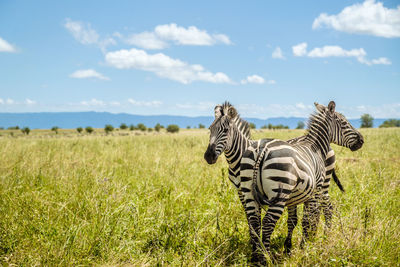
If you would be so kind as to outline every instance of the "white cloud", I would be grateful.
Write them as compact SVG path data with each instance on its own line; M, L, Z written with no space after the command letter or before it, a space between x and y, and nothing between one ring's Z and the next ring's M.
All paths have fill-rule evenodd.
M128 38L126 40L127 43L133 45L146 49L163 49L167 47L169 43L167 43L156 36L156 34L152 32L142 32L144 33L135 34Z
M36 104L36 101L32 100L28 98L25 99L25 104L29 105L33 105Z
M339 46L325 46L321 48L315 48L311 51L308 53L308 57L355 57L357 58L366 56L366 51L362 48L357 49L347 50L344 49Z
M295 56L305 56L315 58L339 57L352 57L357 59L360 63L365 64L370 66L380 64L386 65L390 65L391 61L385 57L381 57L377 59L368 60L366 57L367 55L366 51L362 48L356 49L346 50L339 46L324 46L320 48L315 48L311 50L311 51L307 53L307 43L302 43L293 47L293 52Z
M99 41L99 36L96 31L92 29L90 24L85 24L81 22L75 21L70 20L72 19L67 19L65 24L64 25L67 30L73 35L76 40L83 44L95 44Z
M176 107L180 109L188 109L193 110L204 111L213 110L213 109L216 105L216 103L212 102L199 102L194 104L192 103L180 103L176 104Z
M16 103L13 99L7 98L7 100L5 102L6 104L11 105Z
M274 80L268 80L267 83L272 85L277 83L276 82L275 80Z
M153 54L148 54L146 51L133 48L129 50L125 50L125 49L112 52L108 52L105 56L105 59L108 64L119 69L137 69L152 72L161 77L180 82L184 84L188 84L194 81L201 81L215 83L231 83L230 78L222 72L212 73L204 69L204 67L200 65L191 65L178 59L174 59L161 53Z
M89 101L81 101L80 104L84 106L104 106L107 104L104 101L95 99L96 98L93 98Z
M90 24L77 21L72 21L72 20L68 18L65 23L64 26L73 36L76 40L82 44L87 45L92 44L97 45L104 53L106 50L107 46L114 45L116 45L116 41L112 38L108 37L101 39L100 38L99 34L93 29L92 29Z
M174 23L170 23L172 24L157 25L152 32L147 31L129 36L125 38L122 34L118 32L114 33L114 36L120 38L129 44L145 49L163 49L169 46L169 42L172 42L178 45L186 45L209 46L220 43L228 45L232 44L228 36L223 34L210 34L205 30L201 30L194 26L190 26L187 28L179 26Z
M9 43L5 40L0 37L0 52L12 52L10 53L16 52L16 48Z
M241 80L241 83L244 84L250 83L259 84L263 84L265 83L265 79L263 77L256 75L250 75L252 76L247 76L247 78L243 80Z
M121 106L121 103L117 101L111 101L110 104L112 106Z
M272 58L279 59L285 59L285 57L284 57L281 49L278 45L278 47L276 47L272 54Z
M131 104L135 106L153 107L158 107L163 104L161 103L163 102L155 100L153 101L138 101L134 99L130 98L129 97L128 102Z
M332 28L336 30L351 33L372 35L382 37L391 38L400 37L400 5L395 9L390 9L383 6L382 2L377 2L374 0L367 0L361 4L359 3L346 7L337 15L329 15L325 13L320 14L314 21L312 27L314 29L320 28L324 26Z
M73 78L83 79L86 78L94 78L102 80L109 80L111 79L103 75L92 69L87 69L85 70L78 70L71 74L70 77Z
M304 43L301 43L292 47L292 49L294 56L304 56L307 52L307 43L303 42Z
M174 23L170 23L172 24L159 25L155 27L154 32L159 38L166 40L170 40L182 45L213 45L217 43L232 44L228 36L221 34L216 34L212 35L208 34L206 30L201 30L194 26L190 26L187 28L181 27Z
M400 116L400 102L396 103L390 103L379 105L363 105L347 107L343 107L344 114L349 114L349 118L360 118L362 114L367 113L371 115L372 117L377 118L399 118Z

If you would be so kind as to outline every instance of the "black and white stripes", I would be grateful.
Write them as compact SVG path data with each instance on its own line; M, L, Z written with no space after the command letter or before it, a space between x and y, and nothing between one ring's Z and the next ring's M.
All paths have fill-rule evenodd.
M330 219L331 209L327 190L330 180L326 178L334 171L334 157L329 146L331 142L356 150L362 146L363 141L362 137L348 122L344 116L334 111L336 106L332 101L328 107L316 104L318 112L311 117L307 135L287 142L274 139L265 139L257 141L250 140L250 132L248 124L238 116L237 112L233 106L226 102L215 107L215 119L210 128L210 142L204 157L209 164L214 164L220 154L225 153L229 166L229 178L238 190L239 196L247 216L253 248L253 260L262 262L264 258L259 241L261 237L264 246L268 252L270 238L276 222L281 216L285 206L289 208L288 235L285 244L288 252L291 246L291 234L297 223L297 215L296 206L301 203L305 203L305 214L303 218L304 240L308 237L310 227L314 230L317 222L309 219L319 217L319 203L324 201L323 206L327 224ZM268 210L263 220L262 237L260 234L261 224L260 207L265 204L269 205ZM257 160L260 164L256 166ZM324 202L329 204L324 206Z
M290 252L292 232L297 223L297 215L295 208L299 203L304 203L305 211L302 222L303 228L303 243L314 230L319 217L319 203L323 201L322 194L326 173L325 160L330 148L330 142L356 150L363 145L363 139L360 133L353 128L343 115L335 112L335 102L330 102L328 107L316 103L317 111L310 119L308 134L303 139L291 144L287 142L275 139L250 145L243 155L241 162L240 178L241 176L240 188L242 192L245 205L245 210L249 224L251 238L253 245L253 260L262 262L265 260L261 248L264 247L269 253L270 238L277 221L281 216L285 206L289 211L288 236L285 242L287 252ZM256 200L254 189L253 178L256 164L260 156L263 156L255 185L269 204L267 212L262 221L262 235L260 235L261 221L260 207L264 204ZM261 236L263 245L259 241Z

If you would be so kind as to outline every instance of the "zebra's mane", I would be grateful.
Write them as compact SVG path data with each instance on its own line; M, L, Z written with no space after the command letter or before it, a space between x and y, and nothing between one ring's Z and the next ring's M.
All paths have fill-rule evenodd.
M313 125L321 125L321 122L326 122L327 116L328 115L324 112L317 111L310 115L310 116L307 123L307 132L310 132L312 128Z
M246 138L250 138L250 128L249 124L246 120L242 119L238 113L237 112L235 118L233 118L236 125L239 130ZM222 104L221 109L222 116L227 115L228 113L229 108L232 107L234 108L234 106L227 101L226 101Z

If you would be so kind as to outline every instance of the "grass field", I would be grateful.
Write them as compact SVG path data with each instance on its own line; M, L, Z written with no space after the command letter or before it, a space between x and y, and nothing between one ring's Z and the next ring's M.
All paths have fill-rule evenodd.
M92 135L78 135L75 131L61 130L57 135L49 131L33 131L27 136L22 136L20 131L11 136L10 131L2 130L0 137L0 264L30 265L157 265L247 265L250 255L250 249L247 222L236 192L227 177L227 165L223 155L212 167L202 158L208 144L208 130L181 130L179 134L154 133L114 132L112 136L106 136L99 132ZM347 192L341 193L333 183L329 191L336 209L332 230L324 235L322 222L316 238L300 250L301 226L297 227L294 234L294 249L291 257L283 256L283 244L286 233L286 212L277 225L272 237L272 250L280 263L287 266L342 265L400 266L400 128L361 130L365 139L365 146L356 153L334 145L337 156L337 172ZM273 137L284 139L302 135L303 130L290 130L270 131L253 131L253 138Z

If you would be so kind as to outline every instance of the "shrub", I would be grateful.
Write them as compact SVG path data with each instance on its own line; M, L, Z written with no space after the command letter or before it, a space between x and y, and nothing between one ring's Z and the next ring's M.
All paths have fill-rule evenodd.
M147 127L142 123L139 123L137 126L138 129L142 131L146 131Z
M179 132L179 126L174 124L170 125L168 125L167 130L166 128L167 132L171 133L175 133Z
M104 130L106 133L107 135L110 131L111 133L114 129L114 127L112 125L108 124L106 126L105 124Z
M256 129L256 125L253 123L249 123L250 130L251 129Z
M6 129L10 130L19 130L20 129L19 126L11 126Z
M205 125L204 125L200 123L198 126L200 130L201 129L205 128Z
M27 134L25 135L29 135L30 131L30 128L29 127L25 127L21 129L22 133Z
M155 130L155 131L159 132L162 127L159 123L157 123L154 128Z
M379 127L379 128L394 127L400 127L400 119L388 119L390 120L385 120Z
M91 134L94 130L91 126L87 126L85 129L87 133Z
M120 128L122 130L124 130L128 128L128 127L125 123L121 123Z
M374 120L372 116L368 114L363 114L361 117L361 128L372 128L373 126L373 120Z
M147 132L152 132L154 130L151 128L146 129L149 131Z
M296 129L304 129L305 125L303 121L299 121L297 126Z
M130 131L137 130L138 129L135 125L131 124L129 127Z
M53 126L51 129L51 131L54 131L57 135L58 133L58 131L59 127L57 126Z
M191 126L187 126L186 129L191 129Z

